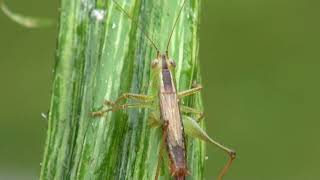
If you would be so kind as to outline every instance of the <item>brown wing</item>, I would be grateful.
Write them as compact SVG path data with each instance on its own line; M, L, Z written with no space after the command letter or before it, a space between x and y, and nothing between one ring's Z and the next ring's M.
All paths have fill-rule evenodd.
M183 125L181 119L177 98L175 93L171 93L167 94L160 94L160 99L161 117L168 126L163 128L166 132L166 142L170 160L171 162L171 171L172 175L179 176L184 176L187 174L186 155L185 147L184 132Z
M171 174L175 176L187 176L186 153L185 146L184 131L179 108L178 100L174 84L173 84L170 71L165 68L162 72L162 83L160 87L159 97L160 101L161 118L167 126L163 128L166 133L166 142L170 160L170 164Z

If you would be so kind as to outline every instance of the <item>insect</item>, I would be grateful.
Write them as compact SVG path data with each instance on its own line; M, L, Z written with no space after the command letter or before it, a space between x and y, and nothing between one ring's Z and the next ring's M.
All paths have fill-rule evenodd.
M185 133L192 136L209 142L215 145L224 151L230 156L228 161L218 176L218 180L221 180L229 168L235 158L235 151L232 150L211 139L201 128L196 120L183 114L192 113L198 116L198 120L202 119L203 115L201 111L181 105L179 102L182 98L192 95L198 92L203 88L199 85L197 85L191 89L181 92L177 92L175 84L175 80L173 74L176 65L169 55L168 51L172 35L181 14L183 8L187 1L184 0L174 24L168 39L166 51L161 53L155 44L147 34L138 26L151 44L157 51L157 55L150 65L152 69L151 74L152 84L151 89L151 93L147 95L141 94L125 93L120 96L114 101L105 100L104 104L105 106L101 110L91 113L95 116L102 116L111 111L111 112L128 108L149 108L153 110L150 113L151 119L154 120L154 123L162 128L162 140L161 144L165 144L170 162L170 173L178 180L184 180L189 174L187 166L186 148L185 137ZM120 10L128 16L133 22L137 24L123 8L116 1L112 0ZM120 103L129 99L136 101L138 103ZM155 178L158 179L159 175L159 161ZM159 158L162 154L162 149L160 149Z

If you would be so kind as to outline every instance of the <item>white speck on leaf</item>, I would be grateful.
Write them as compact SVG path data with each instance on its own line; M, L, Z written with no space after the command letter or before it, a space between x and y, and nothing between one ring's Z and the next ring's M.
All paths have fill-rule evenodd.
M94 20L101 22L99 21L103 21L106 15L106 11L101 9L94 9L92 10L90 15L92 19L96 19Z
M112 25L112 29L115 29L116 28L116 24L114 22Z

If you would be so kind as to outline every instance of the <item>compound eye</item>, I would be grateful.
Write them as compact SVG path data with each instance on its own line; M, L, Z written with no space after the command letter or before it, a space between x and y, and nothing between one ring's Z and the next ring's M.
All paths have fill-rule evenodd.
M152 68L156 68L157 67L159 63L157 59L156 59L151 62L151 66Z
M176 67L176 63L172 60L170 60L170 64L172 67Z

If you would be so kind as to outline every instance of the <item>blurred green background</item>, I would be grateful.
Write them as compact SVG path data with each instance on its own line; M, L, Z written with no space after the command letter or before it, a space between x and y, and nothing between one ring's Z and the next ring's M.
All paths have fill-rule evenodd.
M202 1L202 17L200 31L200 57L204 89L203 94L206 113L207 133L237 150L238 157L225 180L320 180L320 145L318 141L320 134L320 87L319 83L320 71L320 1L306 0L268 0L258 1L246 0L238 1L212 0ZM13 22L0 13L0 78L1 82L0 93L0 180L38 179L46 131L46 121L41 117L41 113L48 111L57 28L37 29L26 29ZM24 1L7 1L8 6L23 14L56 18L58 14L58 2L34 0ZM214 147L208 145L206 171L207 179L213 179L226 160L226 156Z

